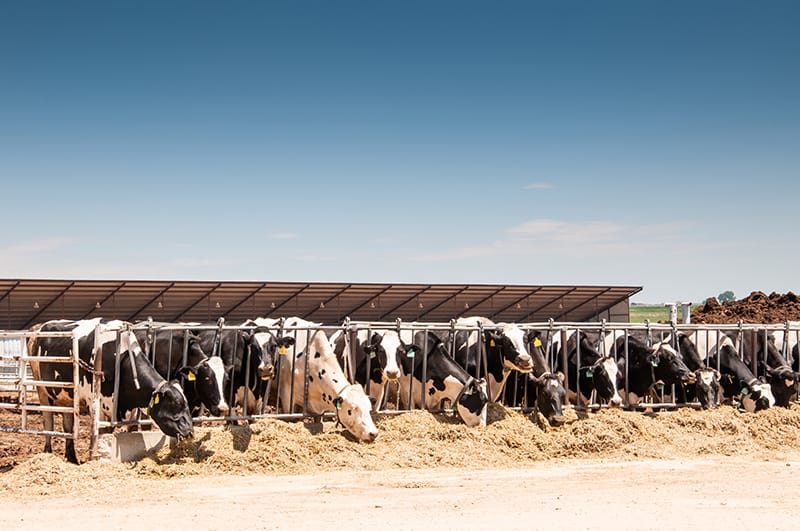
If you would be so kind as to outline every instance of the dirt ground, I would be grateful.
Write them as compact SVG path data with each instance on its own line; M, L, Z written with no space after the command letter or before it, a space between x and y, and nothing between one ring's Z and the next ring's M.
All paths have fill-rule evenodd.
M138 480L122 488L102 488L77 496L17 497L3 502L0 520L3 529L46 529L57 523L60 530L173 528L178 529L382 529L631 529L700 528L793 529L800 515L796 497L798 462L797 455L791 461L765 461L746 458L655 460L616 462L604 460L563 460L509 468L473 470L453 469L366 471L342 470L292 476L264 474L182 478L168 481Z
M416 412L378 418L379 436L373 444L360 443L327 422L320 425L266 419L238 427L213 426L197 428L195 438L151 453L136 463L88 462L78 466L64 462L62 440L55 454L41 454L41 437L0 433L0 529L39 529L57 522L60 529L172 527L182 529L371 529L388 526L395 529L609 529L718 528L724 526L782 528L794 526L800 514L795 494L800 466L800 405L750 414L728 406L712 411L679 410L644 413L609 409L583 416L569 409L565 426L551 429L536 416L492 406L489 426L471 429L447 416ZM85 457L86 441L79 441L79 454Z
M800 320L800 298L791 291L785 294L773 293L767 295L760 291L755 291L743 299L719 303L716 298L711 297L693 311L691 317L692 323L714 323L718 324L737 323L740 319L746 323L782 323L788 320L792 321Z

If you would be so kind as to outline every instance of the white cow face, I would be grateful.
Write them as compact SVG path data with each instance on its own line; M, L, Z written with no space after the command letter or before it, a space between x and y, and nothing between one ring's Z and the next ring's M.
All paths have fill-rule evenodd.
M360 440L364 441L371 442L377 437L378 431L373 421L370 413L372 408L372 404L360 385L350 385L343 390L338 396L335 404L339 421L343 424L345 428Z
M482 379L480 380L472 380L467 384L457 398L456 403L456 407L460 417L468 427L487 426L487 405L488 401L486 381Z

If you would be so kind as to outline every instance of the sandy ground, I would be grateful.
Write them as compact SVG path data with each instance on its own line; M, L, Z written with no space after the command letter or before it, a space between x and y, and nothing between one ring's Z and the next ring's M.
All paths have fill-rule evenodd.
M800 455L789 461L758 461L740 458L635 461L619 463L590 460L549 462L518 469L444 470L337 471L295 476L230 476L181 478L168 481L135 481L128 492L99 490L90 497L41 497L5 500L0 511L1 529L37 529L57 526L61 531L91 528L128 529L168 528L181 529L460 529L586 529L743 528L788 529L796 526L800 513L796 493Z

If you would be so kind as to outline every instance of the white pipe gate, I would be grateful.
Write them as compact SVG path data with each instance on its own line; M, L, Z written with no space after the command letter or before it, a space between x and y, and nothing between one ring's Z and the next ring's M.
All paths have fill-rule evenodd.
M0 408L21 415L16 425L0 425L0 431L78 439L80 405L78 396L79 372L78 339L68 332L0 331L0 338L4 343L18 341L18 347L9 349L6 343L0 352L0 360L6 368L15 367L14 375L4 372L0 384L5 401L0 401ZM637 323L583 323L555 322L551 320L546 322L516 324L524 331L537 330L545 332L547 360L553 372L559 366L566 372L566 336L570 331L579 335L588 332L603 334L613 331L621 331L626 339L632 331L643 331L656 342L669 335L675 341L679 333L705 333L714 340L727 332L755 331L767 338L770 333L783 333L782 355L789 358L788 343L800 344L800 323L764 324L739 323L718 325ZM292 363L292 375L296 366L296 346L289 349L292 355L277 355L275 377L264 385L259 397L246 392L239 400L239 412L235 411L236 396L225 396L232 410L223 417L198 416L194 422L252 420L260 418L300 419L310 416L307 407L308 377L302 389L295 389L292 378L290 404L294 401L295 393L302 392L304 396L302 411L279 412L278 388L281 384L280 363ZM452 337L459 331L477 332L480 358L474 378L485 376L487 367L486 353L483 347L483 326L456 326L455 321L426 323L394 321L390 322L359 322L346 319L342 325L334 326L287 327L280 321L268 329L276 336L306 334L307 341L316 330L325 331L328 336L338 331L344 333L347 341L352 341L358 330L395 330L403 332L431 331ZM27 365L45 360L27 353L27 343L32 337L72 337L72 349L69 356L57 358L48 356L46 362L71 365L72 381L36 381L27 374ZM151 421L138 415L132 419L118 419L116 409L119 381L115 381L111 419L100 419L100 349L94 349L93 396L89 409L92 417L90 456L96 456L96 440L101 429L112 429L119 426L150 425ZM230 326L221 320L215 325L140 323L117 330L117 350L115 374L119 375L119 335L122 331L149 328L156 330L253 330L255 326ZM44 412L75 414L74 432L53 431L47 432L32 425L30 417ZM35 393L38 386L72 389L74 400L72 407L41 406ZM663 400L667 394L664 389L661 401L634 405L623 401L623 409L638 409L645 406L662 408L697 407L697 403L675 403L675 391L671 391L672 400ZM395 394L394 402L378 409L379 414L395 414L414 409L412 397L414 392L412 377L407 410L400 409L400 396ZM242 353L246 382L251 378L249 352ZM347 378L354 383L355 358L345 368ZM560 335L561 352L555 352L552 339ZM751 370L758 376L757 360L753 358ZM589 410L608 406L604 404L590 403ZM743 356L743 343L738 341L739 355ZM182 355L185 362L187 345L185 340ZM149 353L152 360L158 353L152 348ZM588 409L578 404L571 404L574 409ZM371 359L367 357L367 372L369 376ZM580 368L580 341L578 341L578 364ZM606 354L601 345L597 350L602 355ZM428 371L423 359L423 376ZM372 383L367 379L366 392ZM521 409L526 410L532 407L525 404ZM628 389L627 373L624 388ZM349 351L355 357L355 349Z

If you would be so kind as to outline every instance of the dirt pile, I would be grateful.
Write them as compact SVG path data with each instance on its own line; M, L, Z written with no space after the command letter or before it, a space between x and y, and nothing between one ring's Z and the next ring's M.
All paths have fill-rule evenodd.
M788 320L795 321L800 320L800 298L792 292L784 294L772 293L768 296L757 290L744 299L719 303L716 298L712 297L706 300L705 304L696 308L691 315L691 322L696 323L720 324L737 323L740 319L746 323L782 323Z
M620 460L647 458L669 459L713 455L749 455L759 459L780 459L800 453L800 406L794 405L789 409L776 408L750 415L727 406L709 411L681 410L651 413L604 410L584 416L567 409L567 424L553 429L531 416L493 405L488 427L470 429L455 419L422 411L382 417L377 423L382 433L373 444L359 443L327 422L321 432L315 424L264 419L247 426L198 428L195 438L150 454L133 464L91 462L78 466L67 464L60 455L37 454L0 475L0 496L26 496L66 494L90 496L95 485L124 489L145 488L149 481L192 476L300 474L343 469L360 470L518 467L552 459L598 458Z

